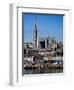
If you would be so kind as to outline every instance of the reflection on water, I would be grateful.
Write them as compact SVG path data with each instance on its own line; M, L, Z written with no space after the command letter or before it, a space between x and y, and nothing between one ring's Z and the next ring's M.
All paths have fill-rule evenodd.
M63 73L63 69L51 68L39 68L35 69L24 69L24 74L36 74L49 73Z

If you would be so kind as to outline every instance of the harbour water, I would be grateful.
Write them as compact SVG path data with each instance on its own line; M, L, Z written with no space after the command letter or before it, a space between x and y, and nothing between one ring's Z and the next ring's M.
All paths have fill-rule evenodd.
M24 69L24 74L41 74L46 73L44 74L49 73L63 73L63 69L61 68L38 68L34 69Z

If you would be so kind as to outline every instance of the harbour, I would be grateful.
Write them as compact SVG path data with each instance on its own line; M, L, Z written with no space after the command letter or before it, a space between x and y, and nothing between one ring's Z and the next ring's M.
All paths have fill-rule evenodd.
M53 61L52 62L48 61L45 61L47 62L39 63L32 63L24 64L24 73L27 74L35 74L48 73L62 73L63 71L63 62L61 61L55 61L57 62Z

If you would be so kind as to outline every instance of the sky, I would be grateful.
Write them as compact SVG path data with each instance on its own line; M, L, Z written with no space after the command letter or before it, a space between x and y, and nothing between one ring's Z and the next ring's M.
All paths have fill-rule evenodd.
M41 37L56 37L54 38L58 41L63 41L63 15L49 15L45 14L47 15L41 14L42 15L38 14L34 14L30 13L32 14L28 13L30 14L23 14L23 18L24 20L23 19L24 25L24 42L29 42L33 41L33 35L35 24L35 17L37 17L37 25L40 38Z

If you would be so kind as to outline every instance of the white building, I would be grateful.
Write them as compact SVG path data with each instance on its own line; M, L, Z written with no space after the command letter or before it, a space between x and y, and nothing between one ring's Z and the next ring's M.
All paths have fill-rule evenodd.
M30 57L27 56L23 59L26 61L33 62L33 57L35 56L28 56Z

